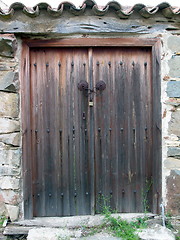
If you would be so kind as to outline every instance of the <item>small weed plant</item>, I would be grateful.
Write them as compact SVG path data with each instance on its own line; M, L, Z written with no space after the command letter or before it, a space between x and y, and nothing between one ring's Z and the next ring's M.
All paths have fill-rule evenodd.
M138 229L142 229L147 227L147 223L146 222L147 218L137 218L136 221L133 221L129 222L120 218L121 217L116 218L111 215L111 212L107 207L104 209L105 221L109 227L109 230L117 237L119 237L125 240L138 240L139 238L136 232Z
M172 218L172 215L170 211L167 211L165 215L166 219L165 223L167 228L174 232L175 233L175 238L176 240L180 240L180 230L179 230L175 232L173 231L175 231L175 229L172 224L171 222Z
M143 200L142 201L144 209L145 214L146 213L149 212L149 207L148 194L151 190L153 182L152 183L152 179L150 180L146 179L145 184L145 190L146 191L142 192L142 196Z
M0 216L0 226L3 226L3 224L6 218L5 216Z

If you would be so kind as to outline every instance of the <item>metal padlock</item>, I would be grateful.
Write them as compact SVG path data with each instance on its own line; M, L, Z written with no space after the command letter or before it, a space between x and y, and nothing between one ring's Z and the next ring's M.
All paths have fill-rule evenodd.
M89 101L89 106L92 107L93 107L93 102L91 101Z

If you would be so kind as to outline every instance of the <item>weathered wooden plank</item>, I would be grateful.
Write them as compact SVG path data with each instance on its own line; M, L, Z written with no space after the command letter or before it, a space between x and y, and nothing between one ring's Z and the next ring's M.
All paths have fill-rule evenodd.
M57 113L59 102L57 101L56 92L58 88L57 83L57 73L58 75L57 69L57 65L56 58L58 54L57 54L55 49L52 50L54 51L48 51L49 67L50 68L49 85L50 97L48 105L50 109L50 126L49 130L50 130L49 134L50 142L50 146L49 146L52 152L52 164L51 177L52 181L51 190L49 194L50 203L51 207L50 211L53 216L57 216L57 203L58 205L57 198L58 198L57 193L58 182L57 181L57 177L60 170L59 168L58 157L59 146L58 141L59 140L58 133L59 128L58 127L59 120L59 116ZM55 107L50 107L50 106L54 106ZM58 172L56 172L57 170L58 168Z
M76 213L77 215L81 215L81 210L83 207L82 199L83 195L82 190L81 173L82 169L82 164L80 160L80 125L79 116L81 116L79 111L78 96L78 91L77 86L79 78L82 73L82 71L80 63L83 62L83 48L80 52L76 49L74 52L73 59L75 72L74 77L74 81L72 84L73 93L74 101L74 117L73 122L74 120L75 134L74 143L75 151L74 149L75 159L75 189L74 198L76 205Z
M98 181L97 175L99 176L100 167L99 165L99 161L96 160L101 158L101 129L99 125L99 121L97 124L97 120L99 117L99 112L97 111L98 107L98 102L96 102L97 98L96 96L95 100L94 105L95 103L94 116L94 146L95 156L94 154L95 162L95 174L96 178L95 185L95 209L97 214L99 211L99 207L98 203L99 199L98 198L98 194L100 187L99 188L100 182L101 181ZM99 62L97 58L96 53L97 52L93 51L93 75L94 83L95 85L99 78Z
M161 166L162 162L162 154L161 135L161 104L160 98L161 94L161 90L160 66L161 65L160 54L161 48L160 41L159 41L153 46L152 51L152 84L153 88L152 92L153 108L153 138L152 142L153 146L153 212L160 212L160 206L161 196L162 186L161 188L162 182L161 183L162 176Z
M33 212L32 191L32 180L31 173L32 175L31 150L31 130L30 125L31 127L30 112L30 90L29 92L30 86L30 73L29 66L30 68L29 53L29 49L27 45L23 43L22 48L22 69L21 74L22 72L21 81L21 92L22 90L21 105L23 110L22 113L22 130L23 128L22 137L22 149L23 163L22 161L23 167L23 178L24 182L23 186L24 206L24 214L25 218L32 218Z
M36 90L40 101L38 103L39 107L41 105L39 117L37 122L37 126L38 134L40 137L40 141L37 155L37 159L34 160L37 162L38 168L38 180L37 178L38 184L37 201L34 207L36 208L36 215L34 216L46 216L47 210L47 184L48 172L47 174L48 165L47 167L49 155L49 147L47 142L48 132L47 134L47 129L49 129L48 123L47 123L49 115L47 112L47 98L48 90L47 92L48 87L47 70L48 66L46 66L46 52L41 49L40 48L38 54L37 52L38 78L38 89Z
M71 182L70 169L71 167L70 156L72 156L71 152L71 148L72 148L70 144L72 133L72 125L71 123L72 119L70 115L71 113L72 115L72 106L68 104L70 104L70 94L71 96L70 87L70 78L69 74L71 73L70 68L71 67L70 63L70 59L69 52L67 52L67 54L63 51L63 80L64 90L63 94L62 103L64 104L63 108L64 112L63 117L63 123L62 127L64 135L63 136L63 164L62 162L63 168L63 191L64 195L63 200L63 214L68 216L69 214L70 216L71 206L70 198L71 199L70 193L71 194L70 186ZM66 79L68 79L67 83Z
M113 211L117 211L117 205L118 191L117 193L118 185L118 163L119 159L118 154L118 148L117 143L118 141L116 132L117 134L119 126L119 125L117 113L117 104L119 104L119 98L117 94L116 84L120 85L119 84L119 81L117 84L116 79L116 74L115 76L116 68L116 60L120 58L122 53L121 53L120 49L117 49L110 59L108 63L109 67L109 71L111 74L111 82L112 80L111 87L112 91L111 96L111 115L110 123L109 132L111 136L111 146L112 150L111 165L111 177L110 188L108 194L110 198L111 207Z
M116 77L117 95L117 106L118 126L117 133L118 133L117 137L118 151L118 190L117 188L118 194L118 206L117 208L119 212L124 212L123 205L124 207L124 195L123 191L124 187L124 170L125 158L124 154L125 150L124 128L125 120L125 81L126 77L125 66L123 59L123 54L121 54L117 60L117 65L116 69L117 73Z
M69 172L68 168L69 148L68 136L69 132L69 124L67 120L69 120L68 115L68 111L67 107L69 102L68 101L68 95L67 93L68 89L68 85L66 84L67 74L67 64L66 55L65 51L61 50L58 55L61 56L61 79L60 83L61 91L62 93L60 97L61 111L60 120L62 132L61 139L62 140L61 147L61 152L62 150L61 157L61 162L62 170L61 168L62 184L62 189L61 193L62 203L62 215L70 215L70 211L69 192Z
M58 117L59 119L58 110L58 105L59 105L57 97L58 82L57 77L58 72L57 71L57 62L56 60L57 54L55 55L56 52L54 48L53 57L52 55L50 59L52 65L50 65L54 70L52 71L50 81L52 82L51 87L51 95L52 101L49 102L52 103L53 103L55 107L51 109L51 115L53 116L51 120L51 128L52 130L50 132L51 143L51 147L53 152L53 174L52 172L53 179L53 183L52 192L54 192L54 194L52 194L52 198L54 207L53 206L53 211L52 211L54 216L57 216L58 195L58 177L57 179L60 170L59 165L58 157L59 153L59 139L58 135L59 125ZM57 171L55 170L58 169L58 171L55 175L54 173ZM58 143L58 147L57 145Z
M23 40L31 47L50 47L48 46L55 47L89 47L102 46L100 47L107 46L111 47L114 46L128 46L126 47L135 46L151 46L155 44L157 40L155 37L155 39L149 38L151 39L145 38L102 38L74 38L72 39L45 40Z
M51 128L51 113L50 102L53 107L53 102L51 103L51 92L50 90L51 88L50 83L51 71L50 64L51 64L50 60L48 56L48 51L46 51L45 54L45 62L42 63L45 70L45 83L46 83L43 96L44 96L45 106L42 119L45 123L44 134L44 138L46 139L45 143L43 147L45 152L44 157L44 169L45 189L45 209L46 213L44 213L48 216L51 212L53 205L52 201L52 197L53 177L52 178L53 170L53 153L51 147L51 140L50 136Z
M105 193L105 197L109 203L112 209L113 209L112 197L109 193L114 191L115 184L113 187L113 165L114 151L114 146L115 142L113 140L113 134L115 130L115 126L113 123L115 116L114 107L114 103L113 99L115 92L113 88L113 80L114 82L113 75L113 69L112 71L113 63L113 56L109 49L107 52L106 57L106 63L104 67L105 68L107 68L107 81L109 89L108 93L106 90L106 94L108 94L108 98L106 103L104 115L108 113L107 118L107 123L104 127L108 135L108 147L107 145L108 153L108 160L106 157L106 163L107 167L104 170L105 178L105 179L107 183L107 189L106 191L105 182L103 185L103 189ZM104 96L104 98L107 97L107 96ZM113 53L115 53L114 50ZM104 73L105 75L105 70Z
M146 102L146 107L145 105L146 110L145 123L145 127L144 131L145 131L144 135L145 143L145 158L150 159L152 159L152 156L153 154L151 150L152 148L152 138L153 133L152 128L153 124L152 123L152 102L151 98L152 94L152 84L151 69L152 65L151 56L151 52L149 48L150 53L149 54L144 60L144 88L147 89ZM153 183L152 174L152 161L148 161L145 167L145 176L147 180L148 187L148 191L147 195L148 199L148 204L147 208L152 209L152 187Z
M144 102L146 101L146 98L142 98L144 93L146 97L147 95L147 89L144 89L143 86L144 79L142 71L144 67L144 64L142 60L144 56L144 53L142 49L141 51L141 55L136 52L134 54L134 65L132 73L133 85L134 94L133 101L133 107L134 117L133 126L132 130L133 134L132 136L134 140L133 140L132 144L134 144L134 150L133 150L135 158L133 156L132 162L132 166L133 172L132 170L133 177L136 182L135 187L134 185L130 192L134 193L135 201L138 203L142 203L136 206L136 211L140 212L143 211L143 196L144 192L145 176L144 171L145 171L144 167L149 159L144 158L144 115L145 111L149 111L145 108Z
M62 124L63 108L62 95L63 89L62 91L63 85L62 80L63 82L62 75L62 57L59 52L56 56L55 61L55 63L57 67L57 97L56 101L57 114L56 118L57 124L56 128L57 134L57 167L58 171L57 176L57 216L62 216L63 214L63 205L62 186L63 182L62 173L63 169L62 164L62 159L63 155L62 148L62 140L63 142L62 135Z
M74 102L74 109L73 124L75 128L74 149L75 147L74 151L75 159L74 157L75 163L74 162L75 170L75 186L74 197L76 213L78 215L82 215L81 210L82 212L83 207L84 207L82 199L83 198L82 185L81 179L82 164L80 156L80 122L81 120L79 119L81 115L81 109L78 102L78 98L79 92L77 88L78 82L83 72L82 70L83 54L83 49L80 50L75 48L73 56L74 70L74 82L72 83L72 87Z
M138 60L134 58L135 57L133 53L133 59L131 63L131 75L132 73L131 79L132 77L131 86L132 96L131 100L132 116L132 124L131 129L132 143L131 141L132 147L131 165L132 167L132 176L133 184L131 190L132 202L133 200L131 207L132 211L139 211L138 206L142 204L139 200L140 190L139 192L138 182L139 180L137 174L138 165L139 165L137 157L137 135L139 135L138 132L139 131L138 126L140 125L137 121L136 110L136 105L138 100L139 99L135 97L138 96L136 85L139 84L140 78L140 77L135 75L135 70L137 62L136 63L134 62ZM140 55L139 58L141 57ZM137 80L136 78L137 76Z
M100 178L100 177L102 170L102 133L104 130L101 125L99 114L101 114L101 112L99 112L99 106L102 112L102 100L100 96L98 101L98 96L94 96L94 101L95 106L94 111L94 131L95 131L94 135L95 139L94 138L95 144L94 143L95 149L95 172L95 180L96 178L95 185L95 204L96 212L98 213L100 210L101 199L102 187L102 178ZM97 50L93 49L93 72L94 86L99 81L101 68L100 65L100 56L97 56Z
M139 212L145 211L144 210L144 195L146 190L145 189L145 180L146 182L145 175L145 171L144 167L147 161L149 161L149 159L145 159L144 154L144 110L145 110L142 102L146 100L142 98L143 91L147 91L146 90L142 88L142 81L144 81L144 79L142 75L142 70L143 66L142 63L143 53L142 51L142 55L138 60L136 71L136 81L139 80L139 84L137 85L139 98L138 105L139 113L136 113L140 115L139 120L140 121L137 121L139 129L139 134L138 138L139 144L139 158L138 162L139 166L139 177L138 175L139 181L139 201L141 202L141 206L139 208Z
M140 75L139 77L140 71L139 66L137 66L137 64L139 65L140 64L136 62L136 66L134 68L132 72L133 83L134 97L134 102L135 122L135 126L134 126L136 130L135 134L136 134L136 159L136 181L137 179L136 186L136 197L138 205L136 207L136 211L140 212L143 211L142 206L142 197L143 185L142 180L143 180L141 175L142 173L142 165L141 146L141 126L142 122L141 105L141 96L140 79ZM137 59L133 60L135 61L136 60L137 62Z
M131 85L131 73L132 71L134 58L133 53L133 48L132 50L128 49L126 54L123 56L124 60L126 74L125 89L125 103L124 101L125 107L125 123L124 130L125 136L124 134L125 140L125 154L124 171L123 176L124 174L124 182L123 193L124 197L123 208L124 212L128 212L130 211L131 203L130 198L131 200L131 165L130 167L131 159L131 153L132 149L131 140L131 128L132 130L131 121L131 101L132 97L131 92L132 92Z
M68 126L67 133L68 131L68 152L69 150L68 159L68 164L67 168L69 169L69 176L68 174L69 180L69 191L70 211L70 215L74 215L76 210L76 201L75 197L76 191L75 187L76 177L76 168L75 170L76 162L75 145L76 131L74 123L74 105L73 86L74 76L75 72L74 65L74 52L72 48L72 55L68 50L67 63L67 79L65 80L68 80L67 87L67 92L68 94L67 99L68 97L67 104L67 115L69 120L67 124Z
M89 149L90 173L90 185L91 203L91 214L94 215L95 213L95 173L94 150L94 108L95 107L89 106L89 113L88 111L89 119ZM89 48L88 51L88 65L89 69L88 74L88 80L90 89L93 89L94 85L93 74L93 52L92 48ZM91 94L89 99L90 103L94 101L93 96L93 94Z
M84 131L87 129L88 111L88 98L87 91L81 91L77 90L77 84L81 81L87 81L88 72L88 53L87 49L77 49L74 57L74 61L78 67L75 71L76 75L75 78L74 89L76 102L75 111L76 136L77 138L76 145L77 165L76 163L77 179L77 201L78 213L76 214L83 215L89 213L90 215L89 196L89 183L88 185L89 180L88 175L89 177L88 164L88 159L86 151L86 138L87 132Z
M31 83L30 81L31 89L30 88L31 96L31 132L32 158L31 163L32 161L32 175L33 201L33 207L34 205L37 201L37 205L36 206L38 206L38 202L39 198L37 197L39 192L38 189L39 185L38 180L38 168L36 160L35 162L38 153L37 152L37 139L39 135L37 123L37 111L38 113L37 93L36 91L37 87L37 55L36 51L31 51L30 61L31 63L30 67ZM36 211L35 207L33 210L33 215L35 215Z
M138 75L133 76L135 72L134 71L137 67L137 57L140 58L141 56L141 51L138 52L137 49L133 48L128 50L128 57L127 62L129 62L128 65L128 72L130 72L129 78L128 81L128 86L129 90L128 95L129 100L128 113L127 112L129 125L128 128L129 128L128 135L128 143L129 159L126 160L129 162L128 166L128 170L127 174L128 178L127 184L129 185L128 192L128 200L129 204L128 208L128 212L133 212L134 210L135 198L134 195L134 186L136 182L135 175L135 166L134 159L133 150L135 139L137 129L133 125L133 113L134 115L133 108L133 93L136 89L133 89L133 84L134 80L138 85L140 80L139 81ZM136 99L137 102L140 102L140 96L139 94L139 98Z
M98 16L87 16L74 17L66 16L61 18L61 20L58 18L51 19L53 18L47 15L45 18L40 16L36 18L30 20L27 16L23 15L16 18L16 21L0 21L0 27L4 33L18 33L35 34L40 35L38 34L48 35L51 33L68 35L71 34L112 34L116 33L133 34L150 34L155 33L160 31L163 32L167 28L172 29L174 32L180 30L178 25L179 21L179 15L173 20L176 22L168 22L168 19L159 17L148 19L148 24L145 24L144 19L140 18L134 19L130 19L122 20L117 17L111 16L98 17Z
M62 133L60 121L61 117L61 104L60 100L61 90L60 86L61 76L61 59L59 55L55 49L54 50L53 58L54 78L54 93L55 113L54 134L52 135L52 139L54 140L54 147L55 155L54 154L55 159L55 163L54 174L56 171L54 182L55 180L55 216L62 216L62 207L61 186L62 182L61 175L62 169L61 162L62 142Z

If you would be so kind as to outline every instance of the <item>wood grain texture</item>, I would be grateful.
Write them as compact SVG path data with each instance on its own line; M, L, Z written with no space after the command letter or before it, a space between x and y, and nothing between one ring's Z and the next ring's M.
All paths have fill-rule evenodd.
M25 218L32 218L33 214L32 192L32 171L31 152L32 148L31 143L31 123L30 102L31 102L30 95L30 75L29 68L30 64L29 59L29 49L27 45L23 44L22 56L21 81L21 88L22 92L21 105L23 110L22 113L22 143L23 173L23 178L24 182L23 186L24 202L24 214Z
M3 33L31 34L39 36L47 36L55 34L68 36L74 34L79 34L98 35L102 34L107 36L108 35L122 34L131 36L132 34L137 36L138 35L150 34L167 31L176 34L179 32L179 16L176 16L172 21L166 18L159 16L158 14L152 18L148 19L144 19L140 17L136 14L136 17L131 17L125 20L120 19L112 14L109 16L104 16L100 17L86 14L86 16L72 16L68 14L60 18L54 18L50 16L42 14L36 18L31 19L23 14L17 14L18 16L11 21L11 20L0 21L0 28Z
M25 195L26 211L26 217L39 216L63 216L93 214L102 210L102 206L108 202L111 208L120 212L143 212L146 206L144 200L146 200L150 210L158 213L161 193L161 177L160 150L161 144L160 107L159 52L159 43L155 39L143 41L137 39L133 44L133 39L129 40L130 47L126 47L126 42L119 39L116 43L112 41L115 47L108 46L111 39L102 40L102 47L95 47L101 43L96 39L92 42L93 46L89 48L90 41L84 42L77 39L72 42L77 47L69 47L69 40L55 42L49 41L41 48L37 47L41 42L31 41L34 47L30 47L30 61L28 60L29 48L25 45L23 56L29 63L22 66L23 76L27 76L26 83L22 88L27 94L28 98L23 98L23 128L25 133L23 146ZM77 89L77 85L82 80L88 81L91 95ZM98 81L103 81L107 84L105 90L101 91L94 89ZM93 101L93 107L89 107L89 101ZM146 45L142 48L138 47L140 43ZM61 44L67 48L60 48Z
M153 109L153 129L152 127L153 133L152 143L153 145L153 158L152 156L153 162L153 193L153 212L159 212L160 214L160 207L162 192L162 181L161 183L162 175L162 160L161 162L162 156L162 150L161 137L162 133L161 118L161 103L160 99L161 93L160 78L161 80L160 71L161 64L160 53L160 41L156 41L158 42L153 46L152 51L152 67L153 65L152 74L152 85Z
M146 49L132 48L125 49L121 48L109 48L105 51L104 48L93 49L94 73L95 83L103 79L106 83L106 89L102 92L97 92L95 99L95 106L94 110L95 122L95 161L96 165L95 169L96 173L96 209L100 210L104 203L104 198L108 201L112 209L124 212L140 212L144 211L143 200L146 189L146 182L152 178L152 168L148 170L148 175L146 175L146 168L151 165L151 158L146 156L145 152L152 148L151 142L146 143L145 133L145 129L151 129L152 125L151 119L152 113L152 108L151 103L152 99L151 88L145 85L151 85L151 50L147 48ZM144 78L144 64L148 64L147 74L146 78ZM153 197L149 193L147 201ZM152 139L151 134L147 138ZM147 112L150 119L146 116Z
M33 145L32 149L33 157L33 176L34 216L44 216L75 215L88 214L90 205L88 202L90 198L89 170L87 168L89 160L85 151L89 151L86 138L85 130L87 127L86 121L88 121L87 104L87 97L83 97L83 92L78 91L77 84L83 77L87 78L87 74L84 68L84 63L88 66L86 49L46 49L42 48L40 49L35 48L31 50L31 111L32 141ZM85 121L83 118L83 113L85 113Z
M24 40L26 44L30 47L50 47L48 46L55 47L88 47L93 46L91 47L104 46L110 46L108 47L117 46L122 46L126 47L135 46L142 46L146 47L154 45L157 41L157 38L152 39L144 38L139 38L133 37L135 38L78 38L68 39L40 40Z

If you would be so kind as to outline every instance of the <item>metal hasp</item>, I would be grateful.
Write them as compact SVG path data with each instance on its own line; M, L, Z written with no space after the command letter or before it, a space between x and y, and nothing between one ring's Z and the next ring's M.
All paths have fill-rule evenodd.
M81 80L78 84L78 88L81 92L82 91L88 90L88 82L83 80Z
M103 81L98 81L96 84L96 90L102 91L105 90L106 86L106 83Z

